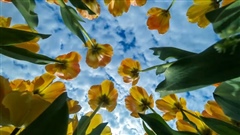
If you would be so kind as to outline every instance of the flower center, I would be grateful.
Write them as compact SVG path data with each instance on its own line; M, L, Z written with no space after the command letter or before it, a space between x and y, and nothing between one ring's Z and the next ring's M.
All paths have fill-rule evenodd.
M60 61L63 63L58 63L56 64L56 68L60 69L61 70L68 68L67 67L67 62L65 61Z
M35 91L34 89L33 94L36 94L42 97L45 95L43 93L42 95L38 89L36 90Z
M182 110L183 109L182 105L178 102L176 103L174 103L174 105L178 110Z
M103 95L99 97L99 101L98 104L104 104L102 106L104 107L110 104L110 101L107 95L103 94L105 95Z
M135 78L139 76L139 70L137 68L133 68L131 71L133 79L134 78Z
M150 105L150 101L149 103L148 100L144 98L145 99L141 99L141 103L143 103L139 106L142 108L142 112L143 111L147 110Z
M98 47L97 43L96 45L92 46L92 54L98 54L101 49L102 48Z

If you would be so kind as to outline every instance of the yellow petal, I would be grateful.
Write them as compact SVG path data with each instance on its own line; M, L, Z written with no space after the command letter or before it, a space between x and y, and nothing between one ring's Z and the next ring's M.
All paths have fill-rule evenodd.
M0 135L10 135L15 128L14 126L2 126L4 127L0 127Z
M45 100L52 103L54 100L64 92L66 91L65 84L62 82L58 81L53 83L50 85L50 86L44 89L39 93L44 99Z
M46 73L40 76L36 77L35 78L32 82L34 85L34 90L42 91L43 90L51 84L55 78L55 76L48 73Z
M3 102L2 102L5 107L9 109L10 113L10 117L11 123L17 127L26 126L28 125L40 115L50 104L50 103L45 101L38 96L34 96L29 92L21 92L16 91L9 93L3 100Z
M71 114L79 112L81 108L81 106L80 106L78 101L70 99L69 101L68 99L67 105L68 103L69 114Z
M11 17L6 17L0 16L0 27L9 27L11 22L12 17L11 19Z
M102 121L102 116L99 114L95 114L91 120L89 125L86 131L86 134L90 134L92 130L98 126L98 125L102 123L103 119ZM93 113L91 112L90 112L85 115L88 116L89 116Z
M108 96L110 92L114 89L114 84L109 80L104 80L101 84L102 95L107 95Z

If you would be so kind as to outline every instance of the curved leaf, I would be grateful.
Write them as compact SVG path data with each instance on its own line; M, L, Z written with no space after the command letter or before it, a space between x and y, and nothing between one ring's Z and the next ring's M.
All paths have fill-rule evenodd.
M170 67L166 69L165 73L165 80L163 81L157 86L156 91L160 91L162 97L163 96L173 93L183 92L192 90L216 83L225 81L240 76L240 60L239 62L240 56L240 37L239 35L232 38L222 40L216 43L204 51L198 54L183 58L173 63ZM220 53L216 50L216 46L222 50L222 53Z
M154 48L149 48L154 51L153 55L159 56L159 59L166 61L167 59L172 58L179 59L193 55L197 54L196 53L184 50L178 48L170 47L152 47Z
M8 46L13 44L25 42L30 41L37 37L41 37L43 39L47 38L51 35L37 33L31 32L9 28L0 27L0 33L4 33L5 34L0 34L0 46Z
M95 127L89 135L100 135L101 134L103 130L106 126L108 123L103 123L99 124L96 128Z
M237 121L240 121L240 114L239 116L240 108L240 104L239 100L240 96L240 78L235 78L237 79L234 79L221 83L221 85L217 87L213 94L216 101L221 107L226 115Z
M148 135L157 135L152 131L146 126L145 122L142 122L144 130L145 130Z
M145 114L140 114L139 112L139 115L149 126L157 135L196 135L198 134L189 132L181 131L176 131L172 129L169 126L163 119L160 115L155 113Z
M56 60L48 57L44 55L34 53L29 51L25 49L20 48L13 46L0 46L0 54L2 54L9 57L19 60L22 60L37 64L48 64L54 62L60 62Z
M70 0L71 4L77 8L84 10L87 10L90 15L94 15L95 14L92 10L88 8L89 7L85 5L82 1L83 0Z
M211 118L206 118L201 116L201 118L206 125L216 132L221 135L240 135L240 128L232 125L223 121L217 119Z
M36 5L35 6L35 1L33 0L12 0L12 2L19 11L21 13L28 24L32 29L38 25L38 17L36 13L35 14L34 9Z
M67 131L68 119L69 115L68 112L67 97L67 93L63 93L43 112L40 116L27 127L19 134L22 135L66 135Z
M238 0L226 6L220 8L216 10L210 12L206 14L206 16L211 23L212 23L214 30L216 33L220 34L220 36L224 38L225 37L229 37L227 36L233 35L240 32L240 1Z
M78 23L79 18L77 18L74 16L76 15L71 13L73 12L69 11L73 9L69 6L63 6L65 7L60 7L61 14L64 22L65 24L69 29L69 30L79 37L84 43L86 42L84 37L82 33L82 31L85 31L79 22Z

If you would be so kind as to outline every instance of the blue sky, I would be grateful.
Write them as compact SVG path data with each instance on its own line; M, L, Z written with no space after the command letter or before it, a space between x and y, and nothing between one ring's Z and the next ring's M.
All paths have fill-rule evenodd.
M204 29L200 29L196 24L192 24L187 21L186 13L188 8L193 4L191 0L177 0L169 12L171 12L170 29L166 34L161 35L155 30L149 31L146 25L147 17L146 12L152 7L156 7L167 8L171 2L170 0L149 0L143 7L137 7L131 6L128 12L119 17L113 17L108 11L102 0L98 0L101 6L101 13L98 19L91 21L85 19L86 23L81 23L90 36L96 39L98 43L107 44L111 44L114 50L114 55L111 62L104 68L93 69L87 66L85 62L86 55L86 51L81 40L70 32L63 23L60 14L59 7L55 5L51 5L41 0L37 0L36 12L39 14L39 26L36 28L39 33L52 34L49 38L39 41L41 49L39 53L44 54L53 58L57 57L58 55L67 53L71 51L77 51L81 54L82 58L80 62L81 71L77 78L70 81L66 81L62 80L66 85L69 97L79 101L83 109L79 112L79 116L83 115L91 110L87 102L87 92L92 85L100 84L105 79L109 79L113 81L119 93L118 104L115 110L111 113L102 108L99 112L103 115L104 122L109 122L108 126L111 127L113 135L137 135L146 133L142 130L141 120L131 117L129 112L125 107L124 99L128 95L131 84L127 84L123 83L122 78L117 74L117 69L120 64L122 59L127 58L133 58L139 61L143 69L154 65L164 63L157 56L153 56L153 51L148 48L155 47L171 46L199 53L219 39L213 31L211 25ZM0 74L12 80L18 78L28 79L32 80L36 76L38 76L45 72L44 66L40 65L36 65L23 61L19 61L0 55ZM197 111L202 111L207 100L212 99L213 85L199 90L177 94L179 97L183 97L187 99L187 107L192 110ZM165 79L163 75L156 76L154 69L152 71L141 73L138 85L146 89L149 94L153 94L156 101L159 97L159 94L155 92L155 88L159 82ZM0 3L0 16L12 17L12 21L11 25L25 23L23 18L12 4ZM170 122L171 127L175 127L174 123Z

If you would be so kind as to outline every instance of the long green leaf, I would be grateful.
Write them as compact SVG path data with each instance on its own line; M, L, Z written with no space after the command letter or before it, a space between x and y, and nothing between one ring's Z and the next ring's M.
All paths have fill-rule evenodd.
M216 119L212 118L208 118L202 117L201 118L205 124L216 132L221 135L240 135L240 128L232 125L223 121Z
M142 122L144 130L145 130L148 135L157 135L152 131L146 126L145 122Z
M172 135L173 130L172 130L162 118L161 116L155 113L148 114L144 115L146 114L140 114L139 112L139 115L149 126L157 135Z
M74 135L85 135L86 129L87 131L88 126L90 123L90 117L88 116L82 116L78 123L78 125L75 131L74 130ZM86 126L83 124L88 124Z
M33 0L12 0L12 2L19 11L21 13L28 24L32 29L38 25L38 17L36 13L35 14L34 9L36 5L35 6L35 1Z
M172 129L168 125L162 118L161 116L155 113L150 113L152 114L139 114L139 115L149 126L157 135L198 135L195 133L188 132L182 131L176 131Z
M165 75L165 80L163 81L157 86L156 91L160 91L162 97L163 96L173 93L183 92L193 90L199 88L216 83L225 81L240 76L240 60L239 62L240 56L240 35L234 37L222 40L213 45L204 51L196 55L194 55L180 59L169 66L164 73ZM217 46L218 50L215 50ZM222 50L219 52L217 51Z
M87 10L90 15L94 15L95 14L92 10L87 7L89 6L84 5L86 4L81 1L83 0L70 0L71 4L77 8L84 10Z
M19 60L27 61L32 63L39 64L48 64L54 62L58 62L57 60L50 58L44 55L34 53L29 51L25 49L20 48L13 46L0 46L0 54L2 54L9 57Z
M19 134L22 135L66 135L67 131L68 120L69 118L67 102L67 93L63 93L43 112L40 116L27 127Z
M240 104L239 100L240 96L240 78L235 78L237 79L234 79L221 83L221 85L217 87L215 91L214 92L214 97L216 101L221 107L226 115L227 115L233 119L233 120L240 121L240 114L239 116L240 108Z
M153 54L154 55L159 56L159 59L166 61L167 59L172 58L179 59L190 56L195 55L196 53L184 50L178 48L170 47L156 47L152 48L149 48L154 51Z
M220 8L216 10L214 10L206 14L206 16L208 19L212 24L215 32L219 34L222 38L230 36L240 32L240 1L238 0L226 6Z
M108 123L103 123L99 124L96 128L95 127L89 135L100 135L101 134L103 130L106 126Z
M85 31L79 22L78 23L79 18L76 18L74 14L72 14L70 10L72 10L70 6L63 6L65 7L60 7L61 14L64 22L65 24L69 29L69 30L79 37L83 42L84 43L86 42L84 37L82 33L82 31Z
M30 41L37 37L39 37L43 39L47 38L51 35L37 33L31 32L9 28L0 27L0 33L4 33L5 34L0 34L0 46L6 46L13 45L13 44L25 42Z

